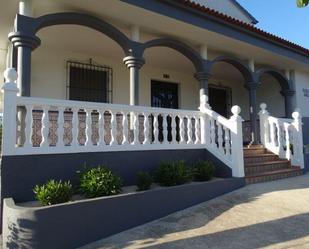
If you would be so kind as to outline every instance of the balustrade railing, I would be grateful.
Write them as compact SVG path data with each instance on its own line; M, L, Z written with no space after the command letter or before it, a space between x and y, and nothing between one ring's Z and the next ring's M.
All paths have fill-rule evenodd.
M265 147L265 148L279 156L282 159L286 159L291 160L291 164L294 166L299 166L304 169L303 145L302 128L302 119L299 111L295 111L292 115L293 119L277 118L270 116L266 109L267 105L263 103L261 106L261 110L259 114L260 118L260 132L261 142Z
M61 154L65 153L119 151L178 149L206 149L232 169L233 176L244 177L243 158L242 119L239 115L240 109L237 105L232 108L233 116L229 119L224 118L209 108L207 96L201 100L200 111L182 110L111 104L28 97L18 97L19 90L16 85L17 74L13 68L5 71L6 82L2 88L4 93L3 146L3 155Z

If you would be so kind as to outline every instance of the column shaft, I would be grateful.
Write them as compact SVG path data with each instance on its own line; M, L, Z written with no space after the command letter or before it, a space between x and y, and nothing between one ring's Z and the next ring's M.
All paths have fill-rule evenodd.
M130 105L139 105L139 69L136 67L130 67Z
M256 92L256 88L253 88L249 89L249 95L250 109L250 113L251 131L251 144L256 145L254 144L258 144L259 140L258 132L257 119L257 109Z
M31 48L27 47L23 47L21 46L19 47L18 48L18 52L17 69L18 75L19 75L17 83L18 87L20 90L21 96L30 96L31 90Z

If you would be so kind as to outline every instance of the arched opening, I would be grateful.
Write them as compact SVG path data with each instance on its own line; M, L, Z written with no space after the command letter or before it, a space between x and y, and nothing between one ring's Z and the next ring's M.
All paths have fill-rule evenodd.
M268 107L267 108L271 115L278 117L285 117L289 116L289 111L286 110L289 108L286 97L284 92L291 90L289 81L284 74L279 71L274 69L263 68L256 71L259 83L260 81L260 85L257 91L257 104L266 103Z
M180 48L169 43L161 43L162 40L155 40L156 42L145 43L146 48L143 55L146 63L142 68L140 72L140 90L141 104L154 107L192 110L196 110L199 105L199 85L194 76L200 63L199 55L194 51L185 47ZM183 120L184 131L184 139L188 142L188 128L191 122L193 134L195 134L194 129L196 121L187 117L169 116L165 119L162 115L158 117L159 131L158 137L160 142L164 136L162 132L165 120L167 122L168 137L168 141L171 141L172 135L172 122L175 122L176 130L176 140L180 142L180 120ZM193 142L197 138L193 135ZM154 127L150 127L151 131Z
M227 118L231 117L231 106L238 105L241 109L241 116L244 120L243 125L243 137L244 143L248 143L252 141L252 129L250 113L250 100L248 90L245 86L249 82L253 82L252 73L248 66L236 59L225 56L220 56L213 59L210 73L211 77L209 81L209 104L215 111Z
M121 94L129 91L122 91L129 88L128 83L129 73L122 61L125 55L123 50L118 43L109 37L97 31L84 26L76 25L58 25L45 28L40 30L37 35L41 40L41 46L36 49L32 52L32 63L31 96L64 99L68 99L85 101L104 102L110 103L112 102L128 104L128 96L121 96Z

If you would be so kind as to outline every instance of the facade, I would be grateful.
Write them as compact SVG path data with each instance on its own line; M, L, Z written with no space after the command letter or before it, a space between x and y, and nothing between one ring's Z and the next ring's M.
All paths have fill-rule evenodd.
M181 159L192 161L199 159L209 159L217 162L216 174L221 177L233 177L243 181L247 171L245 165L251 162L242 147L249 144L257 153L261 145L274 155L266 155L288 165L283 174L298 174L306 169L309 157L304 154L303 144L309 143L309 108L309 50L256 28L257 20L234 0L222 1L197 0L193 1L165 0L127 0L91 1L12 0L2 7L0 18L0 72L4 72L3 97L3 135L1 181L1 198L13 197L18 203L33 198L32 186L51 178L70 180L83 162L92 165L105 162L122 176L126 185L134 183L135 173L141 170L152 170L160 160Z

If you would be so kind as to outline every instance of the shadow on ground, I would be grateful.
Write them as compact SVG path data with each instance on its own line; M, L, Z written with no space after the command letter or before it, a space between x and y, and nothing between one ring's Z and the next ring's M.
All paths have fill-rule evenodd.
M124 248L128 247L137 248L210 248L235 248L239 249L244 248L259 248L309 236L309 174L303 176L272 182L250 185L244 188L193 207L173 214L161 219L100 241L94 243L82 248ZM217 232L204 234L194 233L194 230L205 226L229 210L243 204L253 202L266 195L276 192L283 193L282 191L297 190L305 190L308 189L308 206L303 208L308 212L296 212L295 215L286 215L287 217L272 220L265 222L261 221L251 225L243 226L240 224L233 227L233 229L224 229L224 227ZM185 234L190 231L190 236L182 238L179 234ZM153 245L159 239L161 240L159 244ZM167 236L172 234L171 238L163 239ZM309 248L309 239L308 244L304 248ZM272 207L262 207L266 209Z

